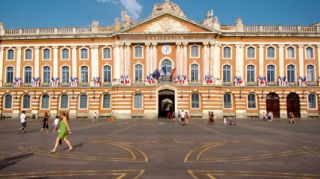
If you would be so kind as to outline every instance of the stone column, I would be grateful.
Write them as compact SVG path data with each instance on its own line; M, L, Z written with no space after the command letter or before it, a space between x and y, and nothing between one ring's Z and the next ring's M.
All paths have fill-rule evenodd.
M181 44L183 43L179 42L176 42L176 66L175 64L176 70L176 74L178 75L182 75L182 69L183 71L182 67L183 69L182 65L181 50Z
M1 46L0 48L0 87L4 86L3 85L3 69L4 55L4 50Z
M156 42L152 42L152 60L153 58L152 62L153 68L154 70L158 68L157 53L157 43Z
M35 54L34 69L34 77L39 77L40 79L39 73L40 65L39 67L40 63L40 61L39 48L41 47L37 46L35 48Z
M213 73L214 75L214 79L217 80L217 79L222 80L220 76L221 76L220 72L221 68L220 61L220 51L221 45L217 43L214 46L214 52L213 65L214 69Z
M91 69L90 67L91 73L91 79L89 77L89 82L91 81L90 86L94 86L94 82L93 78L95 77L99 77L99 71L100 69L98 59L98 46L91 46Z
M77 74L77 48L76 46L72 46L72 77L77 77L79 78Z
M243 76L244 68L244 45L240 44L237 44L236 47L236 65L235 70L236 68L236 74L234 75L239 76L243 79L244 79L244 74ZM233 79L232 76L231 79Z
M130 69L131 71L130 65L131 67L131 43L127 42L125 44L125 74L128 75L128 76L131 81L131 76L133 76L129 73L131 72Z
M125 71L124 66L125 66L124 59L124 45L122 42L119 46L119 63L120 61L119 65L120 71L120 75L125 75Z
M53 48L53 77L57 77L59 76L58 73L58 48L59 47L55 46Z
M209 74L213 76L214 74L215 69L213 68L215 68L214 63L214 43L212 42L210 42L209 53L210 51L209 55L210 53L209 58Z
M151 70L152 72L151 64L150 51L150 47L151 43L150 42L146 42L145 44L146 48L146 72L148 76L151 72L152 74Z
M261 44L259 46L259 70L258 68L259 72L259 76L265 76L264 65L264 46L265 45Z
M318 77L320 77L320 44L318 44L317 47L317 52L318 58L317 56L318 60ZM317 78L316 79L317 81Z
M21 49L22 51L21 47L17 47L17 57L16 61L17 59L16 66L16 77L21 77L20 73L21 69L22 52Z
M202 65L202 72L203 72L201 77L199 78L202 79L203 83L205 83L205 81L203 80L206 74L207 76L209 73L209 46L208 48L209 43L208 42L204 42L203 45L203 59L201 67Z
M284 70L284 45L280 44L279 47L279 76L283 77L285 75Z
M298 57L299 61L299 74L298 78L295 79L297 79L301 76L305 76L304 71L304 55L303 51L304 49L304 45L300 44L298 47L299 59Z
M188 55L187 51L188 43L189 42L183 42L182 57L182 64L181 62L182 66L182 71L183 75L187 75L188 77L188 69L189 69L187 65Z
M120 63L119 44L120 43L116 42L113 47L114 51L114 73L113 71L114 75L113 74L114 78L115 79L119 80L121 75L120 74Z

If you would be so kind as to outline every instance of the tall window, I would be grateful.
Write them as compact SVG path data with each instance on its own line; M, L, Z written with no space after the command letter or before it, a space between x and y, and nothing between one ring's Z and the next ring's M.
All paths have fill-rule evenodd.
M13 67L7 67L6 72L6 83L13 83L13 76L14 72Z
M135 53L135 58L142 58L143 57L143 53L142 55L143 51L142 46L141 45L137 45L137 47L136 45L134 51L135 49L134 53L135 51L134 55Z
M248 65L247 68L247 82L254 82L255 80L255 66L253 65Z
M290 58L294 58L295 56L295 52L293 47L288 47L287 50L287 57Z
M23 108L25 109L29 109L30 107L30 95L24 95L23 98Z
M317 107L317 95L313 93L312 93L308 95L308 108L311 109L316 109Z
M200 108L200 95L197 93L192 93L191 99L192 101L191 100L192 108Z
M24 77L24 83L31 83L32 75L32 68L28 66L26 68L25 66L25 70L24 74L25 72Z
M191 48L191 56L192 58L196 58L199 57L199 47L196 45L192 45Z
M81 51L81 59L88 59L88 50L86 48L82 48Z
M224 96L224 108L232 108L232 101L231 94L229 93L225 93Z
M248 108L256 108L256 99L255 94L249 94L248 97Z
M68 99L68 95L64 94L62 96L61 94L60 107L62 109L68 109L68 101L69 103Z
M68 83L69 81L69 67L67 66L63 66L62 69L62 83Z
M103 72L103 76L104 74L103 78L103 82L106 83L108 82L111 83L111 67L107 65L105 67L104 65Z
M138 93L136 94L134 94L134 108L138 109L142 108L142 94Z
M81 94L80 97L80 109L87 109L88 102L88 98L86 94Z
M50 50L46 48L46 49L43 50L43 59L50 59Z
M13 60L14 58L14 50L13 49L9 49L7 52L7 59L9 60Z
M111 49L109 48L104 48L103 51L103 58L106 59L110 59L111 57Z
M136 66L135 64L135 81L140 82L142 82L142 65L141 64L137 64Z
M49 95L45 94L43 96L42 94L42 99L41 108L44 109L49 109L49 102L50 98L49 100Z
M199 79L199 74L198 76L199 70L199 68L197 64L192 64L191 67L191 80L192 82L200 80Z
M247 58L255 58L255 48L253 47L248 47L247 50Z
M103 108L111 108L111 96L108 94L104 94L103 97Z
M223 58L231 58L231 48L229 47L224 47L223 52Z
M88 67L86 66L82 66L81 69L81 83L88 83Z
M267 58L271 59L275 58L275 48L273 47L268 47L267 50Z
M46 83L50 83L51 74L50 67L49 66L45 66L44 68L43 66L43 82Z
M7 109L11 109L12 107L12 95L8 94L6 95L5 96L5 106L3 106Z
M306 54L308 59L314 58L314 54L313 49L312 47L307 47L306 50Z
M288 82L295 82L295 66L293 65L289 65L287 70L287 74Z
M315 73L314 66L312 65L308 65L307 68L307 81L310 82L314 82L315 80Z
M69 59L69 50L67 48L63 48L62 51L62 59Z
M164 74L171 74L172 70L172 62L170 60L166 59L162 61L161 64L161 68Z
M224 65L223 68L223 82L231 82L231 69L230 65Z
M267 68L267 82L275 82L275 66L273 65L268 65Z
M26 49L25 52L25 59L30 60L32 59L32 50L30 49Z

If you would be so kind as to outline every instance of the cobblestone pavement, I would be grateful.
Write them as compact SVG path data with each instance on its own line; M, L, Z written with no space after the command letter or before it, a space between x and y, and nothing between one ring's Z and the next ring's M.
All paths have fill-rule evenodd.
M53 155L49 152L53 145L57 133L40 133L41 121L37 120L28 120L26 133L20 133L18 120L0 120L0 178L126 178L158 179L167 178L171 179L204 178L320 178L320 120L298 120L296 124L289 124L285 121L262 122L256 119L237 120L237 126L224 126L222 121L218 121L213 125L208 125L205 120L192 120L189 126L183 126L177 123L171 123L164 119L157 120L122 120L111 123L104 121L93 122L89 120L71 120L70 124L73 134L69 137L76 150L67 153L67 146L64 144L58 148L58 152Z

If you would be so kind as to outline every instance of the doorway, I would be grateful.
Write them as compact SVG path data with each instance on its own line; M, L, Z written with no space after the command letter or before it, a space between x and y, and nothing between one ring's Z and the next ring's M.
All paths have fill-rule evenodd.
M293 113L295 117L300 118L300 99L298 95L299 94L294 93L290 93L287 97L287 103L286 101L287 107L287 115L289 118L289 113L291 112Z
M158 94L158 117L167 117L167 114L169 111L174 114L175 106L175 92L171 90L160 90Z
M274 113L273 114L274 119L275 118L279 118L280 116L280 107L279 96L275 93L269 93L266 98L266 103L267 113L270 112Z

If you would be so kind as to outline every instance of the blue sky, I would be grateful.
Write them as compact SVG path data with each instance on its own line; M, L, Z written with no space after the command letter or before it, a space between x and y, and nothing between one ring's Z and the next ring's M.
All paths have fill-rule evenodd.
M0 21L5 23L6 28L66 27L75 26L90 26L92 20L96 19L99 20L101 25L112 25L115 17L120 17L121 8L127 11L138 20L142 20L148 17L151 13L154 4L158 2L163 2L163 0L0 0ZM246 25L310 25L320 21L320 0L171 0L178 4L188 18L201 23L209 9L213 9L214 13L218 17L221 24L234 24L236 18L241 17Z

